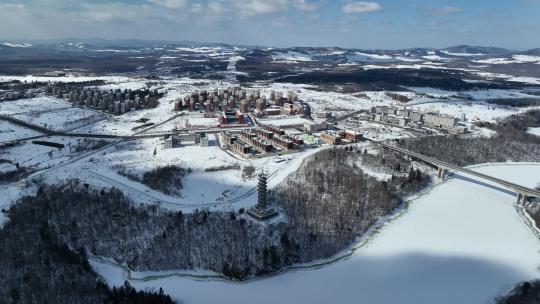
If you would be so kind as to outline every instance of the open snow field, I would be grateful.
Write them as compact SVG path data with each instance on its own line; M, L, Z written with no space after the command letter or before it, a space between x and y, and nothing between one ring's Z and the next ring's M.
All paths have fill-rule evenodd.
M90 156L57 168L42 176L45 182L52 184L58 184L76 178L89 184L98 189L115 187L121 190L136 203L143 203L150 204L159 203L162 207L191 213L195 209L207 208L220 210L237 209L252 206L256 201L257 173L264 169L269 176L268 185L270 189L276 186L299 167L305 157L317 151L313 149L302 152L258 159L249 162L239 157L226 152L219 147L215 135L209 134L210 147L184 146L171 149L162 149L161 139L148 139L122 142ZM149 170L168 165L176 165L186 168L191 168L192 172L182 178L183 189L179 195L167 195L121 175L118 171L122 168L126 171L136 175L140 175ZM243 180L242 175L242 169L249 165L253 165L256 171L253 177ZM212 171L215 167L236 165L240 168L234 169ZM154 148L157 153L153 156Z
M529 133L540 137L540 127L535 127L537 128L529 128L527 131L527 133Z
M38 136L43 135L39 132L15 125L6 121L0 121L0 142L6 142L26 138Z
M44 112L42 111L12 115L12 117L25 122L57 131L68 131L101 121L107 117L107 115L101 112L83 108L72 107L68 108L48 111Z
M272 125L280 127L295 126L301 126L303 129L303 126L305 122L309 122L310 121L300 116L283 116L281 117L274 117L264 118L258 119L258 122L263 125Z
M479 102L449 101L447 102L435 102L416 105L412 108L423 111L435 111L440 113L459 117L463 113L465 114L467 120L477 120L489 122L493 122L498 119L506 117L514 114L518 114L537 107L522 107L518 108L501 106Z
M101 112L85 108L74 107L73 105L60 99L46 96L40 97L3 102L0 108L0 114L9 116L27 123L43 127L57 131L67 131L85 126L104 119L108 116Z
M27 171L28 175L26 179L30 181L36 178L52 178L57 177L57 174L66 174L60 169L71 163L78 163L79 158L92 153L98 153L100 149L92 150L92 147L101 141L93 139L81 139L70 137L53 136L39 139L46 141L63 144L66 146L62 149L41 145L33 144L31 140L23 142L18 145L0 150L0 159L8 162L12 167L17 163ZM27 183L24 179L10 184L0 184L0 209L7 209L21 197L27 195L35 195L37 188L36 184L32 183ZM6 219L6 213L0 213L0 227L2 227ZM78 178L76 170L68 170L69 176L74 178Z
M29 99L23 99L11 101L2 102L0 109L0 114L8 116L13 115L37 112L45 112L55 110L63 109L67 109L72 107L72 105L62 100L56 98L43 96Z
M30 141L26 141L16 146L0 150L0 159L8 160L13 163L18 163L22 166L31 170L42 170L60 165L72 159L83 152L88 150L88 148L100 140L93 139L83 139L71 137L54 136L50 137L42 138L38 140L41 140L66 145L61 149L53 147L35 144Z
M244 283L234 283L216 280L200 279L173 276L143 280L145 273L131 273L130 284L140 289L163 287L165 292L186 303L353 303L384 303L425 303L472 304L493 302L495 296L507 293L517 282L539 277L540 251L540 242L530 226L518 213L514 204L515 196L507 191L477 182L467 180L467 176L456 176L433 188L425 194L412 201L409 208L386 224L367 242L354 245L359 248L346 258L322 267L292 271L272 277L259 279ZM497 164L477 167L475 170L531 187L540 183L540 164ZM127 277L126 271L110 264L92 261L93 267L112 285L121 285Z

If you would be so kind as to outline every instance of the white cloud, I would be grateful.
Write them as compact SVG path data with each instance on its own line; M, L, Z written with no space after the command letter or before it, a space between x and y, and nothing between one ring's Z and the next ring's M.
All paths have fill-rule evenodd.
M3 9L23 9L26 7L22 4L8 3L3 3L5 4L0 3L0 8Z
M461 8L450 6L446 6L442 7L432 7L428 8L428 10L431 14L440 15L446 15L453 14L462 13L464 10Z
M287 10L289 5L289 0L235 0L234 2L242 14L248 16L263 14L273 13Z
M346 4L342 6L342 10L346 13L350 14L355 13L364 13L377 12L382 10L382 8L380 4L375 2L352 2Z
M141 5L134 5L117 2L118 3L104 3L100 4L94 3L83 3L81 6L79 11L68 12L69 15L81 21L108 22L117 21L132 21L145 18L158 16L158 12L154 10L149 6L145 4Z
M307 2L304 0L297 0L295 4L295 7L300 10L305 11L315 11L319 9L320 7L320 3L316 2Z
M181 8L186 6L187 2L187 0L149 0L149 1L158 5L161 6L169 8Z
M215 2L210 2L208 5L208 10L213 14L220 15L229 12L229 9L225 7L219 2L213 1Z
M197 14L197 13L201 13L203 10L203 5L200 3L193 3L191 6L191 12Z

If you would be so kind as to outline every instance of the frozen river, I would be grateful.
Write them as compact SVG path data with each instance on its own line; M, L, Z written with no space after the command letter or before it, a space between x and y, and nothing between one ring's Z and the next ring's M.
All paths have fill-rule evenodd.
M367 245L354 252L350 258L316 269L297 270L271 277L243 283L196 280L178 277L171 277L145 281L131 281L132 285L138 288L163 288L166 293L185 303L371 303L457 303L466 304L491 303L494 297L505 293L520 281L540 277L540 242L533 230L514 207L515 196L502 189L468 180L466 176L456 176L433 188L425 194L412 201L408 209L384 226ZM473 169L529 187L536 187L540 182L540 164L514 164L510 165L489 165ZM126 274L121 269L103 264L92 264L112 284L122 284Z

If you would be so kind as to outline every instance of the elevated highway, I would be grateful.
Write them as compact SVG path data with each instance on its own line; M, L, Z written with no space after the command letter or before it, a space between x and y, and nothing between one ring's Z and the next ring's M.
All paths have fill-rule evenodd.
M517 193L517 203L522 204L531 198L540 198L540 191L526 187L504 180L481 173L468 169L446 162L430 157L385 143L381 142L375 142L378 144L386 148L409 156L420 161L430 164L438 168L438 178L444 179L449 170L460 172L486 180L495 183L511 190Z

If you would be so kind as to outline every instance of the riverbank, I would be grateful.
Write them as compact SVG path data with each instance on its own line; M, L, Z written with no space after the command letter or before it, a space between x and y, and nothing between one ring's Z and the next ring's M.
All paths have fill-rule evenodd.
M524 218L517 213L514 203L515 198L507 193L456 177L435 186L416 199L412 200L409 206L365 239L361 247L336 263L313 265L308 269L286 272L276 276L240 283L170 276L161 278L138 277L136 273L130 282L137 288L162 288L170 295L187 303L227 302L246 303L256 301L260 303L289 303L308 302L312 303L345 302L356 299L371 303L485 303L508 291L518 282L540 276L537 267L540 263L540 243ZM538 174L539 164L491 164L479 167L474 165L476 170L532 187L540 182ZM97 269L112 286L128 278L123 272L112 277L112 269Z

